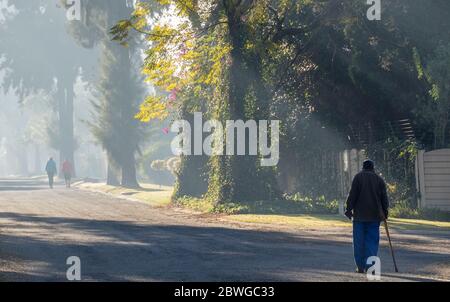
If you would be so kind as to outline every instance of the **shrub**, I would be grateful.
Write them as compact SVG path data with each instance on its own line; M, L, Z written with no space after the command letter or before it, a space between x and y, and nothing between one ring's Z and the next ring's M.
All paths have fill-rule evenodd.
M305 213L312 214L337 214L339 210L339 202L336 200L326 200L325 196L321 196L316 198L306 197L298 193L291 195L285 195L285 199L290 202L294 202L302 208Z
M206 213L227 214L235 214L242 213L248 211L247 207L244 205L236 203L230 203L232 202L221 204L215 204L208 199L204 198L199 198L189 197L185 197L179 198L174 201L175 204L184 207L197 211Z
M450 212L437 209L430 208L426 208L420 209L411 207L408 202L397 202L390 210L390 217L396 218L419 219L423 219L441 221L450 221Z
M262 201L250 202L241 202L237 203L233 202L228 202L216 204L205 198L201 198L185 197L176 199L174 203L178 205L199 211L209 213L240 214L282 214L286 215L293 214L337 214L339 204L337 200L328 201L322 196L318 198L303 197L299 194L292 195L286 195L284 199Z

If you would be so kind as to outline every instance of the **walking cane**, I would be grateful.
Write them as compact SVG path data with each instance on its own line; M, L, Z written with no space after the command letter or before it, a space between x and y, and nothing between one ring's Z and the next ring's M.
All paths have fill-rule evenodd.
M383 220L385 229L389 244L392 258L393 258L393 262L395 271L397 274L399 271L397 265L394 251L391 239L386 216L384 213L382 205L379 203L378 202L378 207L381 217Z
M384 223L385 229L388 239L391 253L393 260L395 271L397 273L399 272L396 261L394 250L392 244L389 230L387 221L388 220L384 219Z

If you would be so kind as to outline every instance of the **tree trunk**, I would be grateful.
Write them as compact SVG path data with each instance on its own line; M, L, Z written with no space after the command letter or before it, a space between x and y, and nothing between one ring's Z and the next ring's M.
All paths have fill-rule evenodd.
M66 117L66 100L65 91L62 86L62 84L59 84L58 87L57 95L58 101L58 132L57 130L58 136L59 158L59 162L61 163L63 162L66 155L65 153L64 142L65 123Z
M181 161L179 169L177 172L177 178L172 199L175 200L179 198L187 196L196 197L201 197L207 192L208 188L207 174L208 162L207 156L183 155L181 157ZM182 106L180 114L181 119L188 121L193 126L194 119L193 114L187 112L186 106ZM191 135L191 141L194 141L194 133L192 130ZM194 148L193 144L191 148Z
M68 160L72 163L73 169L73 176L77 175L75 174L74 150L74 99L73 82L69 82L64 85L60 85L58 90L59 118L59 142L60 160L60 164L66 160Z
M119 170L116 163L114 161L111 157L112 156L108 154L107 157L107 185L114 186L119 186L120 182L119 181Z
M66 88L66 136L67 134L66 143L66 152L65 150L66 159L68 159L72 165L72 177L76 178L76 168L74 154L75 145L74 136L74 97L73 82Z
M114 143L107 146L111 161L117 164L118 175L120 175L120 184L125 187L135 188L139 186L137 179L135 154L137 153L139 141L139 123L134 117L137 111L136 104L137 100L140 96L135 82L137 79L133 72L132 55L130 48L124 47L116 42L108 39L103 42L105 47L102 70L107 86L102 88L108 90L105 97L106 101L104 111L107 120ZM120 19L131 14L132 10L125 2L121 1L116 3L109 8L106 31ZM111 183L114 183L116 179L111 179Z
M135 93L132 83L133 81L131 55L129 49L119 45L114 45L111 47L116 47L115 52L117 56L117 63L120 67L119 71L121 76L125 77L124 81L129 81L123 88L123 92L119 93L118 98L120 98L120 111L121 111L119 124L122 129L118 130L126 137L121 138L124 145L121 149L121 154L119 163L121 170L122 179L121 180L121 185L125 187L134 188L140 187L139 186L137 179L135 154L138 148L138 142L133 139L136 135L138 124L134 117L136 110L133 97Z
M237 136L235 136L235 146L234 155L230 156L216 156L211 159L211 168L209 184L208 197L217 203L228 201L248 201L269 199L272 198L271 185L275 183L275 179L266 179L265 175L258 172L259 169L258 156L237 156ZM227 119L236 120L246 120L255 118L255 112L246 112L245 102L252 78L251 72L246 68L247 64L244 52L246 37L246 30L241 18L242 8L237 4L225 1L225 8L228 24L229 37L232 47L230 55L231 59L231 63L228 72L228 76L224 79L228 84L228 108L217 108L219 111L219 117L224 123ZM248 153L249 138L247 134L245 144ZM223 111L228 109L228 113Z
M136 167L136 163L135 159L134 152L127 152L129 153L125 154L126 158L124 158L124 162L122 164L122 177L121 184L123 187L132 188L138 188L139 186L138 181L137 183Z
M39 144L34 144L34 165L34 172L36 175L40 175L42 174L42 170L43 168L41 164L41 155L40 148Z
M15 154L17 159L19 170L19 175L24 176L28 176L29 172L28 167L28 161L27 150L25 146L23 146L23 147L16 151Z

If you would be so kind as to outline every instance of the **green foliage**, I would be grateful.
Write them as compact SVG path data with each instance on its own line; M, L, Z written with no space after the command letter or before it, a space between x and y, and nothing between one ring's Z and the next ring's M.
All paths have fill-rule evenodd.
M437 221L450 221L450 214L448 211L444 211L437 209L428 208L420 209L412 207L407 203L403 202L399 202L394 205L390 210L390 217L396 218L417 219L421 219Z
M155 119L163 120L167 118L168 114L167 110L167 106L162 100L162 96L148 96L145 100L140 106L139 112L134 116L142 122L149 122Z
M130 58L130 50L118 45L111 44L105 41L105 46L101 62L101 71L100 80L97 85L98 99L93 101L95 110L94 115L94 123L91 123L91 128L96 138L110 155L109 159L114 161L122 170L127 169L134 169L134 155L137 151L143 135L143 131L138 121L134 119L135 114L138 110L138 104L142 89L139 82L139 77L133 73L133 64Z
M86 52L75 46L65 30L65 16L63 10L53 4L45 6L45 10L40 9L44 7L44 3L21 0L9 1L8 5L15 6L9 13L2 8L1 14L6 16L5 21L0 23L0 33L2 42L0 46L0 68L3 75L1 85L5 92L9 91L17 95L22 103L28 97L45 93L51 98L49 117L50 123L47 125L50 129L47 142L50 147L60 151L60 156L73 160L73 155L76 145L73 126L73 89L76 78L80 76L79 72L80 68L88 69L96 58L94 54Z
M154 160L151 164L151 169L152 169L156 171L164 171L166 168L166 164L165 160Z
M227 214L236 214L245 212L247 210L246 206L245 206L240 203L234 203L230 202L218 204L213 203L209 200L200 198L188 197L187 196L176 199L175 204L179 206L185 207L190 209L204 213Z
M234 202L230 201L217 204L206 198L194 198L186 197L178 198L175 202L175 204L202 212L209 213L238 214L278 214L282 215L297 214L338 214L338 202L335 200L327 201L323 196L317 199L302 196L298 194L293 195L286 195L284 199L274 200L246 201Z
M414 47L413 50L413 58L418 75L418 79L422 79L424 77L425 73L422 63L420 55L416 47Z
M208 159L204 156L181 156L179 166L176 172L176 179L172 200L176 200L181 197L187 196L196 197L202 197L208 189L208 178L207 163Z
M388 185L388 189L389 197L392 203L401 202L407 203L412 207L417 206L417 200L415 184L415 163L418 146L416 140L406 140L398 138L392 135L385 140L370 145L365 150L368 157L374 160L376 164L376 169L386 181Z
M129 187L137 187L136 165L135 154L139 151L139 147L143 134L143 130L138 122L134 117L138 111L138 105L143 89L141 84L142 80L134 71L139 63L134 47L127 48L110 41L109 30L119 19L131 14L132 10L125 0L111 2L99 0L83 1L83 22L70 22L69 31L74 39L85 48L91 48L100 43L102 51L100 63L100 75L96 87L96 99L92 101L93 109L93 121L89 124L96 139L106 151L108 156L108 184L115 184L120 175L121 185Z
M294 202L302 207L302 213L313 214L337 214L339 209L339 202L336 200L327 200L324 195L317 198L305 197L298 193L291 195L285 195L286 200Z
M175 175L179 169L180 163L180 158L178 157L173 157L166 160L156 160L152 161L151 165L151 169L155 170L156 171L167 171Z
M213 2L211 6L203 6L197 1L159 1L165 8L162 14L149 22L151 8L145 4L139 4L129 19L120 21L111 30L114 39L123 42L128 38L131 29L144 35L149 45L146 54L143 70L148 82L169 93L175 97L167 99L159 96L150 96L141 107L141 111L137 116L141 121L149 122L157 118L164 118L168 115L167 111L188 110L187 102L204 97L209 102L206 107L211 115L223 121L228 118L253 118L257 107L265 108L262 103L267 95L261 94L264 80L260 68L260 53L265 45L255 46L251 26L261 26L259 17L267 17L267 2L253 6L249 1L237 2ZM271 173L258 168L256 164L257 157L247 158L212 158L210 164L208 197L218 203L229 200L257 199L262 196L269 199L275 190L268 191L267 187L273 186L274 178L268 183L262 175ZM170 23L165 21L175 12L179 21ZM253 87L259 94L254 98L248 98ZM179 178L175 193L176 197L183 182ZM266 110L260 118L268 117ZM184 176L181 170L179 177ZM245 105L252 102L252 106Z
M281 163L277 169L260 169L256 158L212 157L206 170L209 178L206 198L215 204L235 201L275 199L279 192L276 176L297 182L287 191L310 196L337 197L337 175L328 172L323 162L331 161L340 150L352 148L366 149L368 155L375 158L380 170L396 190L395 198L414 200L413 164L416 149L420 144L427 148L447 146L445 137L448 119L448 75L449 3L444 1L435 1L431 4L419 0L403 1L386 0L383 4L383 19L378 22L369 22L366 17L367 6L364 2L346 1L298 1L288 0L266 1L168 1L157 1L162 8L158 16L148 4L140 4L129 18L118 23L111 32L116 40L128 43L131 30L143 34L148 44L143 71L148 81L161 90L176 96L174 101L164 95L151 96L143 105L138 118L146 122L173 115L182 116L192 110L202 110L209 116L223 121L227 119L278 119L283 121ZM407 118L411 120L416 131L416 139L406 139L391 129L371 131L373 125L386 125ZM189 175L190 160L186 158L186 166L182 163L176 192L182 192ZM172 15L178 15L178 22L165 22ZM434 137L433 143L428 140L430 134Z
M166 158L169 153L170 155L170 144L171 136L165 135L164 136L160 135L161 132L160 125L155 125L148 131L146 131L145 140L144 139L140 148L142 150L140 156L137 157L137 163L139 170L139 174L142 180L150 183L172 185L174 181L173 175L167 171L162 172L153 170L151 167L153 161L163 158Z

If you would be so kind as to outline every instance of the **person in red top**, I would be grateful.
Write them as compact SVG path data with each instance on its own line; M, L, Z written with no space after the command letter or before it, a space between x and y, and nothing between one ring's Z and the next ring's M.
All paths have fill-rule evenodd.
M63 163L62 165L62 169L61 170L64 176L66 187L66 188L70 188L71 184L71 180L73 172L73 168L71 163L70 161L66 159Z

